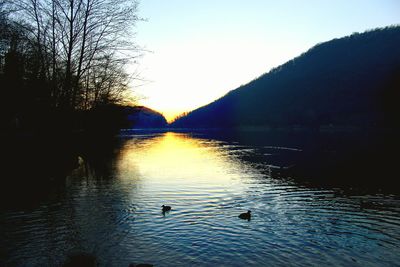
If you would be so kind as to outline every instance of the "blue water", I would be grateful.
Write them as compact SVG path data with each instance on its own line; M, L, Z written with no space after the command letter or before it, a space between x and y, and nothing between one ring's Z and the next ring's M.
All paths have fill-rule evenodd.
M64 189L40 204L29 208L2 212L0 219L2 256L3 264L11 266L58 266L64 262L68 254L76 252L87 252L95 255L100 266L127 266L131 263L149 263L160 266L394 266L400 263L400 199L393 195L346 195L339 189L312 188L300 185L290 179L272 177L271 171L274 167L267 157L281 153L301 153L301 148L278 145L247 145L236 142L222 141L191 134L168 133L148 134L124 135L124 143L107 162L93 163L81 155L78 168L67 176ZM238 219L238 215L250 209L253 213L250 221ZM172 205L172 210L164 215L161 211L161 204ZM362 206L367 202L375 205Z

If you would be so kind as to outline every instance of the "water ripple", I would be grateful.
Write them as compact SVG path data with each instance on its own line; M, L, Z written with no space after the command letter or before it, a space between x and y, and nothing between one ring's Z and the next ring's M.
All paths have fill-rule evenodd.
M108 180L92 174L88 176L70 176L65 194L53 202L46 203L30 210L3 212L0 218L1 233L0 238L1 264L21 266L56 266L61 264L69 252L79 250L95 254L102 266L127 266L132 262L147 262L160 266L263 266L267 265L280 266L392 266L398 264L400 257L400 201L396 195L345 196L337 190L304 187L289 181L272 179L265 170L270 162L264 157L261 162L259 155L268 154L301 152L301 149L279 146L249 146L176 134L147 135L128 137ZM250 221L238 219L238 214L249 209L253 212ZM173 206L171 211L162 214L160 207L164 204ZM257 163L243 158L257 158Z

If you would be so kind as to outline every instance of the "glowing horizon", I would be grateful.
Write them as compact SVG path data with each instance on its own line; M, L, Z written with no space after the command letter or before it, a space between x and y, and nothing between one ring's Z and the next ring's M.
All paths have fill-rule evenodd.
M135 93L144 97L138 103L160 112L170 121L179 114L193 110L215 100L241 85L245 84L274 68L299 55L318 43L379 27L400 24L400 2L393 0L348 1L340 0L333 2L311 0L305 5L303 1L293 1L285 0L278 3L271 1L254 0L245 2L222 0L217 2L209 0L194 3L181 0L166 1L147 0L140 2L139 15L150 20L137 25L137 42L153 52L146 53L140 61L139 70L143 79L150 81L140 86L133 85Z

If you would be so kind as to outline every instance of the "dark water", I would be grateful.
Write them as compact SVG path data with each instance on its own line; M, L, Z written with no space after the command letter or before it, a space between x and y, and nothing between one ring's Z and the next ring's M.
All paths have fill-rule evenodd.
M134 134L128 133L121 140L120 146L103 155L81 155L76 169L62 182L46 193L45 198L33 203L3 210L0 217L0 265L13 266L60 266L71 252L86 252L95 255L101 266L127 266L131 263L151 263L158 266L394 266L400 263L400 201L397 194L348 194L339 188L307 186L290 178L280 178L273 175L276 165L291 164L290 159L302 158L302 144L275 141L255 142L239 142L234 139L215 139L209 136L183 133ZM240 220L237 215L250 209L253 213L250 221ZM172 205L172 211L162 215L161 204Z

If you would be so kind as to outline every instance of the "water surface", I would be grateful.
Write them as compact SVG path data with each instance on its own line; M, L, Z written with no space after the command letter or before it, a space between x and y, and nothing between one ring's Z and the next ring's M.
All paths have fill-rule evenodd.
M47 198L36 205L3 211L0 218L1 233L0 240L0 263L12 266L56 266L62 264L68 254L79 251L93 253L101 266L127 266L131 263L151 263L157 266L316 266L393 266L398 264L400 259L400 202L398 196L386 194L362 195L346 195L340 189L307 187L292 180L274 177L271 172L275 167L272 159L277 155L302 153L302 148L292 145L286 146L272 142L268 144L251 144L213 139L200 135L171 133L125 135L121 146L104 158L92 160L82 155L79 160L79 167L68 176L61 189L53 190ZM238 219L238 215L250 209L253 215L250 221ZM162 204L172 205L172 210L164 214L160 211Z

